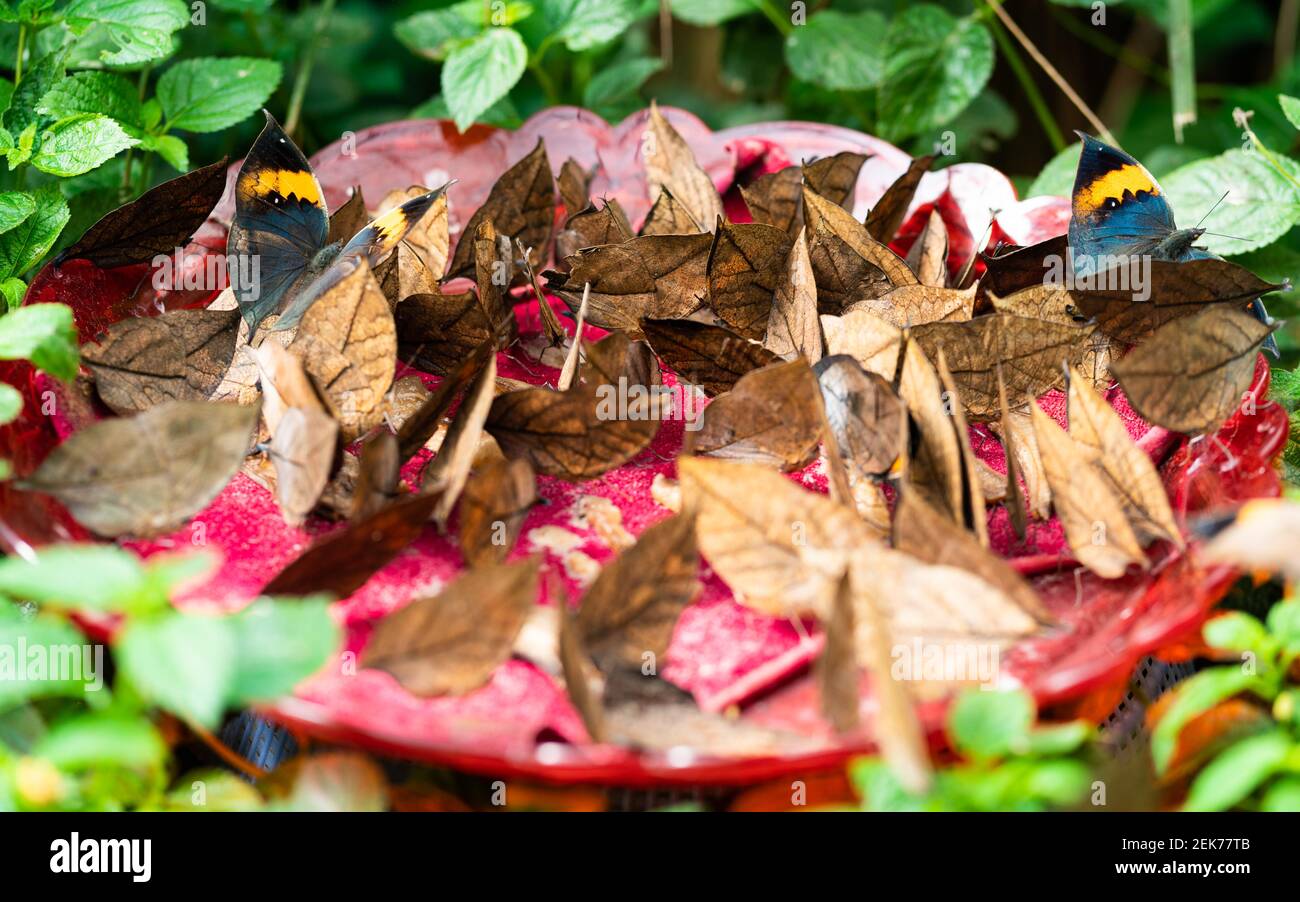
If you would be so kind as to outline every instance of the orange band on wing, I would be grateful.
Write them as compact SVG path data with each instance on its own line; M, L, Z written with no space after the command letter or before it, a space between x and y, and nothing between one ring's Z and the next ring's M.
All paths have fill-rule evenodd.
M410 226L405 211L399 206L375 219L370 224L370 228L374 229L380 239L379 243L385 252L393 247L404 237Z
M287 199L292 195L311 204L320 204L320 192L316 179L310 171L279 170L265 169L250 174L241 180L241 189L259 197L265 197L272 194L277 194Z
M1134 196L1140 191L1144 191L1153 196L1161 194L1159 188L1146 170L1138 164L1128 164L1120 168L1105 173L1077 191L1074 200L1077 205L1087 210L1097 209L1108 198L1122 199L1126 190Z

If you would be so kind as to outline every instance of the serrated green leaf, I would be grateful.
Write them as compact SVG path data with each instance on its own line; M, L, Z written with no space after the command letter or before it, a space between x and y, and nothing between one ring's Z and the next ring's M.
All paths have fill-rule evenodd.
M879 95L879 125L883 137L896 140L942 125L962 111L981 91L991 75L994 56L992 37L984 26L972 18L957 19L941 8L932 4L909 6L892 21L883 41L887 48L883 82L890 87Z
M1281 174L1258 152L1231 150L1218 156L1197 161L1177 169L1162 181L1166 196L1181 221L1196 223L1209 212L1203 226L1219 235L1206 235L1198 242L1214 253L1227 256L1241 254L1271 244L1300 222L1300 165L1288 158L1274 155L1288 175Z
M71 309L62 304L34 304L21 307L0 317L0 360L26 359L39 369L67 382L75 378L78 367L78 352L77 337Z
M1283 731L1272 731L1238 741L1222 752L1202 770L1193 781L1183 808L1189 811L1221 811L1234 807L1249 796L1282 767L1293 748L1293 741Z
M881 37L889 26L884 16L874 11L850 14L827 10L814 14L804 25L793 28L785 39L784 50L786 62L797 77L821 86L836 90L865 90L878 86L884 70L886 46Z
M234 677L236 645L230 624L226 618L167 613L163 615L129 622L114 648L120 671L146 700L184 718L190 718L207 727L214 726L220 719Z
M456 48L449 56L442 70L442 91L458 130L464 132L487 110L507 94L523 74L527 59L527 50L520 35L511 28L490 28L472 40Z
M0 235L0 279L20 276L42 259L53 245L70 217L70 211L67 203L56 185L47 185L31 193L36 205L35 211L14 228Z
M476 118L479 123L505 128L517 128L522 122L522 118L507 94ZM409 118L417 119L422 118L447 119L452 117L444 97L440 94L419 105L409 113Z
M453 46L478 34L482 27L468 19L455 7L420 12L396 22L393 27L394 34L401 43L414 53L425 58L442 61Z
M7 191L0 193L0 234L15 228L35 212L36 202L29 193L18 191Z
M218 131L240 122L258 111L266 102L281 81L282 69L278 62L247 57L203 58L184 61L171 66L159 79L157 93L168 127L201 133Z
M36 128L36 122L32 122L21 132L16 145L11 144L2 148L9 168L11 172L18 166L30 159L35 142ZM3 133L8 138L8 132Z
M173 35L188 23L190 15L188 5L181 0L74 0L64 11L65 21L74 33L83 34L95 27L112 44L112 49L103 49L98 56L105 64L113 66L129 66L161 59L169 55L173 48Z
M646 80L663 68L662 59L645 57L626 60L602 70L592 77L585 89L583 103L588 108L597 109L635 96Z
M37 108L43 98L64 75L66 53L63 49L50 53L34 62L24 70L23 77L12 95L10 104L3 115L3 125L13 135L18 135L30 127L34 127L38 118Z
M142 108L137 88L121 75L103 71L77 72L59 81L42 97L37 107L38 113L58 120L79 114L102 114L126 126L140 129L144 127Z
M98 167L120 152L139 143L137 139L132 137L113 119L97 114L78 114L56 121L43 132L39 149L32 159L32 165L43 172L66 178L80 175Z
M170 166L181 172L186 172L189 168L188 148L184 141L178 137L171 135L148 135L141 141L141 147L145 150L158 153Z
M609 43L619 37L642 16L643 5L637 0L545 0L544 13L553 37L562 41L569 50L578 52Z

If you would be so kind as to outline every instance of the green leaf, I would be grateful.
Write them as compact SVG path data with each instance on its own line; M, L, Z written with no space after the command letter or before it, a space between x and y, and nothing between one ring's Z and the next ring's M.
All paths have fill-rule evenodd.
M1025 199L1044 195L1070 197L1073 191L1073 186L1082 146L1080 142L1074 142L1052 158L1024 192Z
M1231 150L1218 156L1200 160L1178 169L1163 180L1166 197L1182 221L1197 222L1214 207L1203 225L1214 232L1235 237L1230 239L1207 234L1200 242L1215 254L1237 255L1271 244L1300 222L1300 165L1286 157L1274 156L1288 175L1281 174L1258 152Z
M160 78L157 85L157 95L162 107L168 127L203 133L219 131L237 123L256 113L266 102L279 84L282 74L281 66L277 62L246 57L204 58L183 61L171 66Z
M1272 731L1238 741L1222 752L1202 770L1193 781L1183 808L1189 811L1221 811L1234 807L1249 796L1283 766L1293 747L1290 737L1281 731Z
M458 130L464 132L488 109L507 94L518 81L526 66L527 50L520 35L510 28L491 28L469 42L456 48L448 58L442 70L442 90Z
M1092 781L1092 772L1084 762L1070 759L1055 759L1032 762L1025 778L1025 793L1031 798L1058 807L1078 804L1088 792Z
M1269 639L1267 629L1256 618L1241 612L1233 611L1215 617L1205 623L1202 629L1203 636L1208 645L1215 648L1236 652L1250 651L1260 655Z
M141 103L136 86L120 75L104 71L89 71L76 73L56 83L40 100L36 110L42 115L60 119L80 114L100 114L110 117L123 125L139 129L144 127Z
M1285 777L1274 782L1263 795L1259 807L1261 811L1274 812L1300 812L1300 777Z
M105 713L94 713L76 717L53 726L33 748L33 756L47 760L62 770L72 772L113 767L145 772L160 771L168 758L168 747L152 724L144 718Z
M24 70L23 77L13 94L10 104L3 117L3 125L12 134L19 134L29 127L34 127L38 118L37 108L44 97L64 75L66 55L62 49L45 55Z
M0 317L0 359L9 360L26 359L39 369L65 381L75 378L78 368L78 353L77 336L71 309L63 304L46 303L23 306Z
M1290 370L1278 367L1271 370L1269 398L1279 403L1290 413L1295 413L1300 407L1300 365L1296 369Z
M1300 128L1300 99L1286 94L1279 94L1278 98L1282 111L1290 123L1299 130Z
M1158 773L1163 773L1170 761L1176 746L1178 735L1186 724L1223 701L1242 692L1259 688L1261 683L1258 677L1237 666L1221 666L1202 671L1177 686L1173 700L1152 732L1152 756Z
M94 28L111 43L114 49L105 49L98 55L105 64L116 66L134 65L164 58L173 51L173 34L189 23L189 8L183 0L75 0L64 10L65 22L78 35Z
M70 608L104 611L126 611L132 609L134 600L146 585L145 568L135 554L112 545L94 544L64 544L50 546L39 551L32 562L14 555L0 560L0 595Z
M1270 609L1267 616L1267 627L1272 636L1289 646L1300 643L1300 599L1292 598L1287 598L1273 605Z
M923 4L908 7L892 21L883 41L887 49L884 78L887 88L879 93L879 121L882 137L898 140L944 124L961 112L982 89L991 75L994 56L992 38L983 25L971 18L957 19L938 6Z
M394 23L393 30L398 40L415 54L430 59L440 61L444 59L453 46L478 34L482 28L475 22L471 21L456 7L420 12Z
M955 746L964 753L977 758L994 758L1003 756L1024 746L1035 718L1035 703L1027 693L1016 691L991 691L975 690L962 693L953 705L948 717L948 733Z
M41 615L31 619L0 619L0 711L32 699L60 696L79 696L83 693L87 679L103 678L104 674L95 674L95 660L87 661L85 655L86 639L76 628L61 618ZM19 648L25 649L25 655L20 656Z
M792 29L785 40L785 58L791 70L799 78L834 90L863 90L877 87L885 67L886 44L880 39L889 26L884 16L874 11L850 14L828 10L814 14L804 25Z
M23 405L23 399L21 393L16 389L6 383L0 383L0 425L6 424L16 419L21 413ZM3 562L0 562L1 567Z
M670 9L674 17L690 24L703 27L715 26L734 18L758 11L760 0L670 0Z
M893 771L883 760L875 758L858 758L849 763L849 777L865 810L880 812L889 811L925 811L925 799L909 792L901 783Z
M70 217L70 210L57 185L47 185L32 193L36 206L35 212L14 228L0 235L0 278L20 277L43 258L54 244Z
M17 167L31 158L35 141L36 123L32 122L20 133L17 145L12 144L12 136L6 131L0 134L0 149L6 158L9 171L13 171Z
M15 90L15 86L13 82L5 78L0 78L0 111L7 110L11 102Z
M658 58L641 57L623 61L600 71L591 78L584 92L583 104L590 109L597 109L635 96L646 80L663 68L663 61Z
M248 783L235 774L219 770L204 770L189 773L181 777L173 789L166 795L165 808L171 811L253 811L261 809L264 803L260 794Z
M1023 753L1043 757L1066 755L1076 750L1096 734L1096 727L1084 721L1076 721L1068 723L1037 728L1029 732Z
M224 618L167 613L156 617L130 622L115 645L116 655L121 672L144 698L171 712L210 728L219 721L235 674L236 643L229 621Z
M340 646L341 632L329 612L329 600L321 596L303 599L260 600L231 618L237 664L227 700L231 706L272 699L289 694L300 682L320 669Z
M578 52L607 44L621 36L642 16L642 4L637 0L547 0L544 7L546 19L551 29L551 36L562 41L569 50Z
M0 234L11 230L28 218L36 210L36 202L29 193L18 191L6 191L0 194Z
M141 142L142 149L158 153L162 159L175 169L181 172L186 172L189 168L188 148L184 141L178 137L171 135L163 135L159 136L147 135Z
M522 122L522 118L507 94L479 116L477 122L504 128L517 128ZM409 113L408 118L417 119L421 118L450 119L451 114L444 97L440 94L421 104Z
M105 116L96 114L79 114L56 121L43 133L40 148L32 159L32 165L44 172L65 178L77 176L96 168L123 150L136 145L140 142L127 134L117 122Z

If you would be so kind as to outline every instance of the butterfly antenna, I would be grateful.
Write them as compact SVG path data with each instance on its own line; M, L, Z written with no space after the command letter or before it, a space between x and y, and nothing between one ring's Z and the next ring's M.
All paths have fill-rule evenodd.
M1198 229L1203 223L1223 201L1228 195L1231 189L1227 189L1219 199L1206 213L1197 224Z
M1236 236L1227 235L1222 233L1218 233L1206 231L1202 234L1216 237L1227 238L1233 240L1246 241L1247 239Z

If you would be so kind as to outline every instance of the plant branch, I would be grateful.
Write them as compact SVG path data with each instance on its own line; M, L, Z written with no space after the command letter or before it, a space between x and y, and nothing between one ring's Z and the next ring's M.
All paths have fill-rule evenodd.
M26 24L21 24L19 30L17 42L17 47L15 67L15 86L21 81L22 75L23 59L25 50L26 28Z
M986 5L1016 39L1028 54L1050 78L1087 120L1100 137L1112 144L1117 143L1113 135L1061 74L1047 59L1002 7L1002 0L984 0Z
M1233 116L1234 121L1243 131L1250 143L1249 147L1260 153L1268 164L1300 192L1300 182L1286 169L1282 165L1275 156L1259 138L1250 125L1250 119L1254 114L1239 107L1234 109Z
M293 135L299 124L302 106L318 46L334 8L336 0L322 0L313 32L310 40L300 60L291 94L288 112L286 117L285 130L288 134Z

